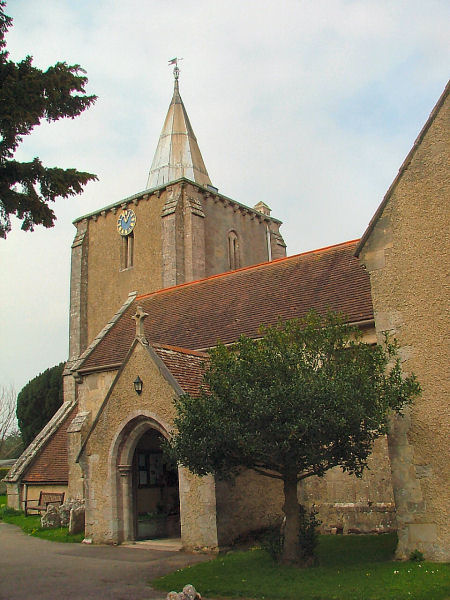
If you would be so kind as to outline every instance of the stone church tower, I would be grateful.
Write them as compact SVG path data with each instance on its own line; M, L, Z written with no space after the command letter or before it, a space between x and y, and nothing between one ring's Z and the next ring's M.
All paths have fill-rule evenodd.
M77 231L72 247L70 327L69 361L73 361L82 353L125 300L130 292L146 293L243 267L280 258L286 255L285 245L279 231L280 221L270 216L270 209L261 201L253 209L220 194L211 182L179 91L179 68L174 69L174 91L150 171L146 190L111 204L95 212L81 217L74 222Z

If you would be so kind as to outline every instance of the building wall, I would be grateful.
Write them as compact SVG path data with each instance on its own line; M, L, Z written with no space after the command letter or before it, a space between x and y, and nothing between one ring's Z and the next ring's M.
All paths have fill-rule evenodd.
M146 293L230 270L228 254L228 236L231 231L236 232L239 241L240 267L267 261L270 253L273 259L286 255L285 246L279 233L279 222L183 179L150 193L140 195L86 217L76 223L77 230L72 249L70 329L70 359L76 359L86 348L123 303L130 292ZM117 218L124 207L132 208L136 215L134 234L133 266L123 269L123 238L117 231Z
M206 220L205 244L206 250L206 276L224 272L230 270L228 252L228 234L233 230L237 235L240 258L240 267L247 266L286 256L285 246L278 245L272 234L279 234L279 224L262 215L258 214L222 197L206 193L202 201ZM268 230L271 249L271 258L268 249Z
M282 480L270 479L249 470L245 470L239 476L229 481L216 481L216 493L218 537L220 547L225 547L231 544L235 539L248 533L269 527L279 522L283 518L282 507L284 501Z
M134 448L144 432L152 426L167 436L175 412L173 401L175 394L174 388L163 375L164 368L150 357L148 348L138 343L116 383L100 416L92 435L87 443L81 462L85 484L86 498L86 535L96 542L105 543L119 542L133 539L132 524L133 503L131 477ZM185 548L191 550L200 548L217 549L217 533L215 511L215 488L213 478L198 478L180 468L179 472L180 486L180 506L182 541ZM143 391L139 397L134 391L133 382L139 373L144 382Z
M368 461L368 467L361 478L346 473L337 467L327 472L323 478L313 477L307 479L299 484L299 501L310 509L314 507L318 512L318 518L322 521L321 530L324 533L380 533L396 530L395 505L392 486L390 463L388 455L386 438L379 438L374 445L373 451Z
M107 394L118 371L116 370L88 374L75 383L75 378L70 375L65 377L65 392L70 382L77 387L78 410L78 414L69 427L68 432L68 469L69 473L68 484L68 494L71 499L84 499L85 495L83 472L77 459L83 443L90 428L97 416L103 401Z
M32 485L28 484L26 487L26 500L39 500L40 493L41 491L49 493L65 493L65 500L68 498L67 493L67 485L61 484L56 484ZM25 490L23 493L25 497Z
M87 291L87 341L91 341L103 327L124 301L130 291L149 292L162 288L162 269L161 256L162 248L160 215L166 193L165 190L159 197L155 194L145 197L136 203L131 202L127 205L136 213L136 225L134 229L134 250L133 267L123 269L121 254L123 239L117 231L117 220L121 207L116 211L111 210L99 215L96 220L89 219L89 248L87 274L88 278Z
M377 440L368 462L368 468L361 479L350 475L337 468L328 471L323 478L311 477L300 483L298 489L299 502L303 504L310 510L314 507L318 512L318 517L322 522L320 530L324 533L381 533L396 530L395 508L386 438ZM219 545L222 547L231 544L238 536L274 525L283 518L282 506L284 502L282 483L250 471L245 471L232 481L217 481L216 487L217 521Z
M450 424L448 373L449 341L448 330L448 314L449 298L445 280L448 275L448 255L450 223L449 132L449 102L448 91L440 108L419 140L391 191L386 204L361 252L361 259L370 274L377 332L380 343L385 330L398 339L404 373L415 373L422 387L422 394L406 412L404 418L395 418L389 440L399 537L397 556L404 559L417 548L430 560L450 560L450 507L449 454Z

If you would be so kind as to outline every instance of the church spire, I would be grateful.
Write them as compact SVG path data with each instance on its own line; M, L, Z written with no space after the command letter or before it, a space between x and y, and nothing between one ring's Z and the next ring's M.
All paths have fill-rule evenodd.
M211 184L209 177L200 152L195 135L192 128L185 108L179 92L179 76L178 59L174 58L168 64L175 64L174 71L174 91L150 170L146 189L154 188L183 177L203 185Z

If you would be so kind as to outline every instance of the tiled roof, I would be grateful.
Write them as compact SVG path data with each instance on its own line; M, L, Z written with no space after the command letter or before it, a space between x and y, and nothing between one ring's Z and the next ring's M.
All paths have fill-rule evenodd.
M146 295L138 296L93 350L78 366L81 371L122 363L135 337L135 323L130 319L140 305L149 315L144 324L146 337L152 343L166 344L189 349L204 349L215 345L219 340L225 343L233 342L243 333L249 336L257 336L260 324L274 324L278 318L287 319L303 316L312 308L324 313L327 309L343 312L351 322L370 320L373 315L369 278L354 255L358 240L210 277L202 280L165 289Z
M68 483L68 463L67 440L67 429L77 412L77 407L74 407L65 420L50 438L44 447L38 454L36 458L31 465L26 471L22 481L26 483Z
M165 345L154 344L153 347L155 351L165 364L177 381L184 392L188 393L194 396L198 395L202 384L205 362L208 358L206 354Z

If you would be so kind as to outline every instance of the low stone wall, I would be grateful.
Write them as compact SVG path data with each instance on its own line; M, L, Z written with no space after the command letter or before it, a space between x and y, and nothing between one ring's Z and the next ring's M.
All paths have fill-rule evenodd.
M396 516L394 503L390 502L351 502L347 503L323 503L314 506L318 512L318 517L322 522L320 529L321 533L329 534L374 533L382 533L391 532L396 530Z

